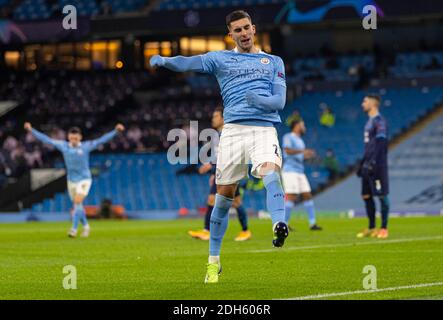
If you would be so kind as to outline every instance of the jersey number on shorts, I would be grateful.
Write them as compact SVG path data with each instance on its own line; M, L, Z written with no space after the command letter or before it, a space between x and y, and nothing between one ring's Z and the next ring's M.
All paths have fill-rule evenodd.
M278 152L278 145L274 144L273 145L275 149L275 154L278 155L276 156L280 158L280 156Z

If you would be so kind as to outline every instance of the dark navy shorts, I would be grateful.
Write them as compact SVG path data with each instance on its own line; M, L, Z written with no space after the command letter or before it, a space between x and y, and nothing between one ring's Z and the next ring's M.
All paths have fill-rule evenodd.
M361 195L381 196L385 196L389 194L389 184L388 173L387 169L382 169L379 173L377 177L369 176L362 176L362 190Z

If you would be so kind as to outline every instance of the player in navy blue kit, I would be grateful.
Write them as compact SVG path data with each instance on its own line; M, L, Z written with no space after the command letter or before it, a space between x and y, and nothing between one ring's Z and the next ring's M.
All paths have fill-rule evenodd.
M209 240L210 236L210 219L215 201L215 197L217 190L215 181L216 165L210 162L208 163L204 163L199 169L199 174L205 174L210 173L210 191L207 200L207 211L205 215L204 225L204 229L195 231L191 230L188 233L191 237L202 240ZM248 228L248 217L245 209L242 204L242 196L239 188L237 188L232 206L237 210L237 213L242 230L235 239L235 241L245 241L251 238L252 234ZM224 124L223 113L223 108L218 106L213 113L212 118L212 127L220 133L221 133Z
M76 238L79 221L83 226L82 237L88 237L90 232L90 228L83 205L83 201L87 196L91 187L92 181L92 177L89 165L89 154L100 145L110 141L119 132L124 131L124 126L118 123L114 130L97 139L89 141L82 141L82 137L80 129L76 127L71 128L68 133L68 141L58 140L53 139L42 133L32 128L32 126L28 121L24 125L25 130L31 132L33 136L42 142L52 146L62 153L67 171L67 187L70 198L74 205L74 211L72 221L72 227L68 233L68 237Z
M388 169L388 133L386 120L380 115L379 110L381 100L379 96L375 95L367 95L362 102L362 109L368 114L369 119L365 126L364 133L365 152L357 173L362 180L362 197L364 201L369 222L368 228L357 234L357 238L370 237L376 237L382 239L388 238L389 197L388 196L389 192ZM382 221L380 230L376 230L376 209L374 197L378 197L380 201Z
M282 164L282 157L276 129L274 125L281 122L279 111L284 108L286 101L286 84L284 63L280 57L262 52L254 43L256 29L248 13L244 11L235 11L226 16L226 23L230 36L236 44L235 49L210 52L200 55L189 57L180 56L169 58L156 55L151 58L150 63L152 67L164 67L177 72L191 71L211 74L215 76L219 84L224 105L224 125L220 140L217 158L216 180L217 188L215 203L210 222L209 256L205 283L217 283L221 269L220 258L221 244L228 225L228 212L232 204L239 181L248 176L249 164L252 163L251 175L262 178L267 192L266 198L268 210L271 214L274 236L273 243L274 247L282 247L288 234L288 229L285 219L284 193L279 175Z

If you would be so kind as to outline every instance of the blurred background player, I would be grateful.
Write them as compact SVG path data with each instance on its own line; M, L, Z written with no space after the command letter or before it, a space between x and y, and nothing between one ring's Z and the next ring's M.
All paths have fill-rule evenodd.
M205 163L199 169L199 174L205 174L210 172L210 178L209 182L210 186L210 192L207 199L207 209L204 222L204 229L195 231L190 230L188 233L191 237L203 240L209 240L210 236L210 219L215 201L216 189L215 177L216 169L216 165L211 163ZM239 188L237 188L232 206L236 209L242 230L236 238L235 241L244 241L251 238L252 234L248 229L248 217L245 209L242 204L242 196ZM223 108L219 107L213 112L211 123L214 129L221 133L224 124L223 113Z
M313 158L315 155L315 151L311 149L306 149L302 137L306 132L305 122L301 119L297 119L291 122L291 131L283 136L283 151L284 163L282 173L282 178L286 196L285 205L285 220L287 224L289 223L291 212L299 195L302 198L304 207L308 215L309 219L310 230L315 231L323 229L316 224L316 219L314 203L312 199L311 188L308 180L304 172L304 160Z
M73 203L73 210L72 227L68 233L68 237L75 238L77 235L78 225L80 221L83 226L82 237L88 237L90 232L90 227L87 220L85 210L83 206L83 201L87 196L91 187L92 181L92 177L89 166L89 154L100 145L110 141L119 132L125 131L123 124L117 124L114 130L95 140L87 141L82 141L82 137L81 130L77 127L72 127L68 132L68 141L58 140L53 139L35 129L33 129L31 123L27 122L24 125L25 130L31 132L33 136L42 142L53 146L62 153L67 171L67 187L70 198Z
M380 115L379 110L381 100L379 96L375 95L367 95L362 102L363 111L368 114L369 119L365 126L364 133L364 138L365 148L364 155L359 168L357 174L362 180L362 197L365 203L366 211L369 222L368 228L357 234L357 238L370 237L376 237L384 240L388 235L389 197L388 164L387 160L388 156L387 125L386 120ZM376 208L374 200L375 195L380 200L382 221L380 230L376 230Z
M217 160L216 177L217 191L214 208L210 220L210 228L209 255L205 283L217 283L221 269L220 256L221 246L229 221L228 213L233 201L238 184L242 179L248 176L249 163L252 163L252 175L263 179L267 193L267 206L272 218L273 230L273 247L282 247L288 234L288 229L285 221L284 196L279 173L282 162L277 131L273 125L281 122L279 111L283 109L286 103L286 86L285 67L282 59L278 56L267 54L255 46L256 29L249 14L245 11L239 10L230 13L226 18L226 25L229 31L229 35L237 46L232 50L215 51L200 55L188 57L178 56L169 58L156 55L151 58L150 63L152 67L164 67L177 72L193 71L211 74L217 77L224 104L224 116L225 124L221 135Z

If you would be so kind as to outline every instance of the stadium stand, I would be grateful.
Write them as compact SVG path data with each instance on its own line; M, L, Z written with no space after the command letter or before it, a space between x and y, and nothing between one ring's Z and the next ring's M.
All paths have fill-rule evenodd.
M94 17L100 15L114 15L131 12L136 12L152 2L148 0L54 0L26 0L20 1L0 0L0 11L4 17L10 17L17 21L23 21L44 20L60 16L63 7L67 5L73 5L77 10L77 14L81 17Z
M55 1L47 0L25 0L19 2L13 9L12 17L16 20L21 21L43 20L60 14L61 9L66 5L74 5L77 9L79 16L86 17L94 17L100 15L112 15L124 13L136 12L144 7L149 5L154 1L144 0L59 0ZM181 0L159 0L153 9L157 11L163 11L201 9L222 8L240 6L253 6L271 4L281 4L286 1L280 0L226 0L222 1L208 0L193 0L189 1ZM0 8L9 6L13 2L10 0L0 0Z
M14 19L19 20L29 20L44 19L48 19L51 15L51 8L47 4L45 0L25 0L19 5L15 8L13 15Z
M337 92L316 92L306 94L297 99L282 112L283 117L287 117L296 107L300 112L301 116L305 119L308 127L308 133L306 137L306 144L324 154L330 147L336 152L339 162L345 166L354 164L363 151L363 127L367 120L361 109L361 100L364 95L364 91L339 91ZM389 123L390 132L391 136L399 134L415 120L430 111L443 97L443 91L439 88L429 88L425 87L420 89L403 88L399 89L380 89L379 93L383 99L382 111ZM330 128L321 125L319 121L322 105L328 105L333 111L336 116L336 123L334 127Z
M180 166L172 168L167 161L165 153L151 155L94 156L92 165L101 168L108 167L107 173L99 175L86 204L98 204L101 198L111 198L129 210L178 209L182 207L196 209L204 203L207 186L207 176L191 175L175 175ZM360 108L361 100L365 93L361 91L348 91L344 92L305 94L287 107L282 115L284 119L292 113L296 106L307 123L308 129L306 140L308 146L317 150L318 154L323 158L329 148L337 154L338 161L344 169L354 164L362 153L363 141L363 127L366 119ZM443 90L436 88L415 89L397 89L381 90L384 101L383 113L390 124L391 137L398 134L416 120L430 111L443 97ZM65 211L70 204L66 194L59 194L52 200L46 200L41 204L34 206L33 210L39 212ZM328 180L327 170L320 164L315 162L307 166L307 173L314 189ZM325 128L319 122L318 118L320 105L327 102L337 115L337 124L332 128ZM251 193L245 195L245 205L250 208L261 209L265 208L264 198L260 192ZM147 198L150 189L159 193ZM289 130L280 126L280 136ZM160 194L171 194L175 197L161 197ZM189 185L193 185L193 191L189 190Z
M443 67L443 52L417 52L413 53L401 53L396 56L395 63L389 70L392 75L397 78L408 77L430 77L438 75L441 75L441 71Z
M31 119L38 128L47 132L56 139L65 139L67 128L76 125L82 127L87 134L97 135L105 130L109 130L109 124L102 124L108 119L107 115L114 113L115 108L124 107L124 100L145 82L149 80L149 75L144 72L127 73L99 72L94 75L82 73L60 72L48 72L27 74L19 74L11 73L0 87L0 100L14 100L21 103L23 112L20 117L6 117L5 124L0 130L0 144L2 148L0 152L0 161L7 177L20 177L27 169L54 165L54 156L58 155L53 148L42 146L31 136L18 129L18 123ZM115 151L128 151L131 146L128 138L122 137L108 148ZM42 123L42 129L38 125Z
M56 10L61 11L63 7L67 5L71 5L75 7L77 10L78 15L82 17L86 16L91 17L98 15L100 12L100 8L98 4L95 0L91 1L87 0L60 0L55 4L53 5L52 10L53 12L58 11Z
M181 169L185 165L170 166L165 153L160 154L124 155L95 155L91 161L92 166L97 168L108 168L96 178L85 205L98 205L105 198L113 199L113 203L123 205L127 211L158 210L176 210L183 208L196 209L204 205L208 189L208 176L195 174L191 175L176 175L176 171ZM71 205L66 193L59 193L52 199L46 199L41 203L33 206L32 211L37 212L67 212ZM263 192L252 192L246 191L245 204L247 208L264 208L262 201ZM174 195L166 197L161 195ZM62 167L61 162L57 166Z
M362 71L363 68L371 72L374 68L374 57L371 55L355 55L335 56L336 55L328 57L309 57L296 59L291 66L292 68L290 74L293 81L298 82L311 79L319 79L327 81L357 81Z
M220 8L238 6L251 6L268 4L272 4L285 3L281 0L226 0L222 1L206 0L193 0L189 1L181 0L163 0L158 5L155 10L178 10L201 9Z
M441 143L443 136L443 123L442 108L440 112L416 132L411 138L404 140L390 151L389 158L390 172L389 170L392 208L393 213L404 215L419 212L423 214L440 214L443 201L443 165L441 159L443 155L443 147ZM340 211L354 210L354 214L363 216L363 204L359 197L360 189L360 179L353 175L341 183L321 194L316 199L317 208L329 210L332 206ZM337 197L337 194L351 195L348 197Z
M147 1L143 0L129 0L125 1L119 0L106 0L102 2L102 7L106 7L106 5L109 5L111 12L112 13L116 14L124 12L130 12L135 11L141 8L145 5L146 5Z
M87 204L98 204L100 199L109 197L129 210L142 210L196 208L203 204L205 191L188 194L183 186L189 184L206 191L207 176L189 175L177 176L175 172L181 168L166 165L164 152L171 143L165 139L170 128L182 128L186 130L190 120L199 120L200 130L210 126L210 116L215 107L221 104L216 81L208 76L191 74L171 80L169 73L157 73L153 76L145 71L130 72L102 71L90 72L54 71L40 71L32 73L13 73L1 75L0 100L17 100L25 109L21 119L5 120L5 125L0 131L0 143L3 147L0 157L3 174L0 180L4 185L9 177L18 177L29 168L60 166L59 155L51 149L43 146L21 131L17 131L17 123L31 117L36 126L54 137L63 139L67 128L75 124L85 129L86 138L95 137L110 129L115 122L121 121L128 127L126 133L105 146L101 151L113 153L134 151L155 154L114 155L107 161L100 155L93 155L92 163L104 173L99 176ZM317 150L318 157L307 164L307 173L314 191L328 182L329 174L322 161L329 149L335 153L341 172L345 171L355 164L362 152L362 129L366 120L360 106L365 91L344 89L335 91L303 91L302 95L293 100L289 100L286 108L281 114L284 121L297 110L305 120L308 127L306 142L309 147ZM361 82L361 66L372 77L377 76L375 62L378 58L372 54L356 54L334 55L328 54L322 57L301 57L288 64L288 81L290 91L299 83L309 81L317 73L321 73L320 82L333 83L341 80L353 83ZM441 102L443 94L438 86L410 86L377 88L376 92L383 97L383 113L389 122L391 137L399 134ZM403 70L403 78L442 76L441 61L443 53L437 51L429 53L412 52L397 54L385 77L395 80L400 77L399 70ZM38 212L53 212L66 211L66 207L70 205L66 194L57 194L54 199L48 199L32 208ZM246 205L256 209L265 207L261 193L252 193L245 198ZM330 109L335 117L333 127L327 127L320 122L320 116L325 109ZM143 195L163 185L162 193L177 195L166 200L156 196L146 200ZM119 190L109 187L115 184L126 186L131 196L123 197ZM158 161L160 166L154 177L145 173L154 169L149 165ZM278 129L281 136L289 130L282 124ZM143 177L141 182L127 180L131 177Z

